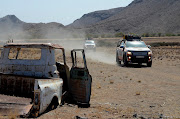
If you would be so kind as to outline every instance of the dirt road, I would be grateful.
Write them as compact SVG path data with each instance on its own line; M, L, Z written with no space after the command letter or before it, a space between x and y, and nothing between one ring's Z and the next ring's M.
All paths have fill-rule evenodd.
M66 104L59 108L48 113L44 114L40 117L41 119L56 118L64 119L71 118L78 118L78 117L91 119L104 118L102 119L117 118L176 118L180 118L180 54L180 47L171 48L165 47L152 48L154 55L153 64L151 68L148 67L144 64L140 66L136 64L131 65L128 67L119 66L115 64L115 47L98 47L97 50L97 54L88 54L88 67L93 78L91 104L91 108L78 108L76 105ZM89 57L92 57L100 55L99 52L105 53L101 57L103 62ZM103 59L107 59L105 63ZM109 63L106 62L109 61Z

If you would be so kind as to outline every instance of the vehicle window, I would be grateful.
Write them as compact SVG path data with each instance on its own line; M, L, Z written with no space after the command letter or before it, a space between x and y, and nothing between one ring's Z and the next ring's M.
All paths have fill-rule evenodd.
M120 46L124 46L124 42L121 42Z
M58 49L55 49L55 58L56 62L58 62L62 64L64 63L63 54L62 50ZM66 58L66 60L67 60L67 59Z
M80 68L84 68L84 61L83 57L82 52L76 52L76 60L74 59L76 63L75 66L76 67ZM75 59L75 54L74 57Z
M126 42L126 47L147 47L145 43L143 42Z
M86 41L86 44L94 44L94 41Z
M8 57L9 59L13 59L28 60L40 60L41 56L41 49L39 48L10 48L9 54Z

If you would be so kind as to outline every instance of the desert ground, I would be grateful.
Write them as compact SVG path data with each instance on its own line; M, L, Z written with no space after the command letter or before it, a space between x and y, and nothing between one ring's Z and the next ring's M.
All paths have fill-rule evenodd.
M133 64L128 67L119 66L115 62L115 57L116 45L109 47L101 45L101 46L97 48L97 52L95 54L91 53L86 53L88 66L90 73L93 78L92 86L91 105L89 108L78 108L78 106L70 104L66 104L50 112L44 114L39 117L40 119L49 118L57 118L62 119L73 118L84 118L93 119L100 118L104 119L129 118L173 118L177 119L180 118L180 53L180 46L168 46L152 47L153 53L153 63L152 67L146 67L146 64L139 65ZM144 41L149 44L156 42L180 42L180 37L166 37L164 38L144 38ZM120 39L96 39L96 42L102 40L107 43L115 44Z
M96 52L86 53L88 68L93 79L92 82L92 88L91 99L89 108L80 108L76 105L66 103L56 109L49 112L43 114L38 117L40 119L48 119L52 118L59 119L98 119L121 119L125 118L156 119L162 118L165 119L180 119L180 46L176 45L170 46L165 46L151 47L153 54L153 62L152 67L146 67L146 63L139 66L138 64L132 64L125 68L123 65L117 65L115 61L116 47L116 42L120 39L95 39L96 43L100 43L97 48ZM143 38L146 43L149 44L163 42L173 42L180 43L180 37L162 37L160 38L157 37L153 38ZM68 49L66 52L67 57L70 59L70 54ZM70 60L69 59L68 64L71 68Z

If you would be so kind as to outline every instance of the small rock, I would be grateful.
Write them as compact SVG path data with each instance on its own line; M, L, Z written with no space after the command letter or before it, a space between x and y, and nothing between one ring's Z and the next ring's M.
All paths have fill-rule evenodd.
M148 106L151 108L156 107L154 106Z
M137 114L135 114L134 113L133 118L137 118Z
M89 119L85 117L75 116L75 119Z

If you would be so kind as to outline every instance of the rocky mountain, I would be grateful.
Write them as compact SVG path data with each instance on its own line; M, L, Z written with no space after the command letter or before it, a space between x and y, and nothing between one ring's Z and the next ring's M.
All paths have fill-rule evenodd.
M132 3L125 7L121 8L116 8L108 10L104 10L92 12L84 15L79 19L75 20L71 25L65 26L59 23L54 22L48 23L27 23L20 20L14 15L8 15L0 19L0 39L17 38L59 38L72 36L76 37L80 35L84 36L84 33L93 34L113 34L121 32L124 33L134 33L138 34L149 33L171 33L180 34L180 0L134 0Z
M119 32L128 33L134 33L138 34L149 33L180 33L180 0L134 0L133 2L126 7L122 9L118 12L111 16L105 19L100 20L96 23L89 26L86 26L84 30L85 30L89 33L101 34L106 33L115 33ZM78 20L78 24L82 24L86 23L81 19L86 19L85 16L83 17Z
M106 10L97 11L89 13L84 15L79 19L75 20L72 24L68 25L68 26L76 28L81 28L96 24L97 23L110 17L120 12L123 8L121 7L119 8L117 8Z
M65 26L59 23L54 22L48 23L28 23L24 22L19 19L14 15L8 15L0 19L0 38L5 40L15 38L47 38L51 37L52 38L61 37L62 31L64 34L65 30Z
M13 23L14 25L26 23L20 20L14 15L8 15L2 18L0 18L0 23L2 24L6 24Z

